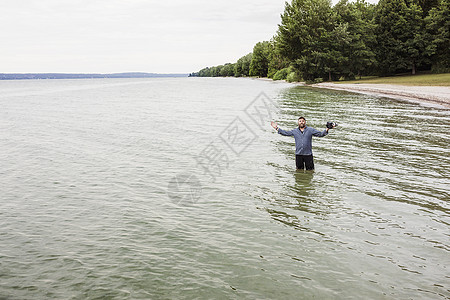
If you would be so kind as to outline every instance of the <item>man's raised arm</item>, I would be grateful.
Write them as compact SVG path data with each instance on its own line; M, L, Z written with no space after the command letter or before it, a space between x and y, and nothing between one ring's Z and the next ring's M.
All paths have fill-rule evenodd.
M331 129L335 128L335 126L334 124L332 128L327 128L323 131L322 132L318 130L314 129L314 131L313 135L317 137L321 137L325 136L329 133L329 129Z
M272 127L276 130L277 130L278 133L285 136L293 136L293 132L291 131L287 131L283 130L280 128L279 127L277 123L272 121L271 124Z

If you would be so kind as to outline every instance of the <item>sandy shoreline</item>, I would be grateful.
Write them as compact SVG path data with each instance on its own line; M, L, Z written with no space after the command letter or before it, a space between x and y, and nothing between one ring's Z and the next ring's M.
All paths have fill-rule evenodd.
M450 108L450 87L436 86L407 86L383 84L338 84L326 82L312 85L312 87L340 90L379 96L425 104Z

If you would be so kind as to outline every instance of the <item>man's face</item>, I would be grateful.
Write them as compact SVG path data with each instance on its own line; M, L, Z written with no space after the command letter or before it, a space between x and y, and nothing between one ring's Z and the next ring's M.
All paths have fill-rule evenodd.
M306 120L303 119L299 119L298 122L298 124L300 128L304 128L306 125Z

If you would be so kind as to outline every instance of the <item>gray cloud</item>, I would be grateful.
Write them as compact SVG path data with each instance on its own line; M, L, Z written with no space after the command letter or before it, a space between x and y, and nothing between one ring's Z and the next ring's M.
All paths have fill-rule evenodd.
M72 0L68 1L52 0L18 0L0 2L0 16L5 26L0 35L3 45L0 49L1 72L114 72L133 71L156 72L191 72L207 66L233 62L250 51L256 42L269 39L275 34L284 6L284 0L218 0L214 1L198 0L183 1L179 0Z

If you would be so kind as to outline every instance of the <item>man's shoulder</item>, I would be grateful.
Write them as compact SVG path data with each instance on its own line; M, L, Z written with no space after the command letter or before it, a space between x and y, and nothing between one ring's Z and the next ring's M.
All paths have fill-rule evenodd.
M308 136L311 135L311 136L318 132L319 131L312 127L305 127L304 133L308 135Z

